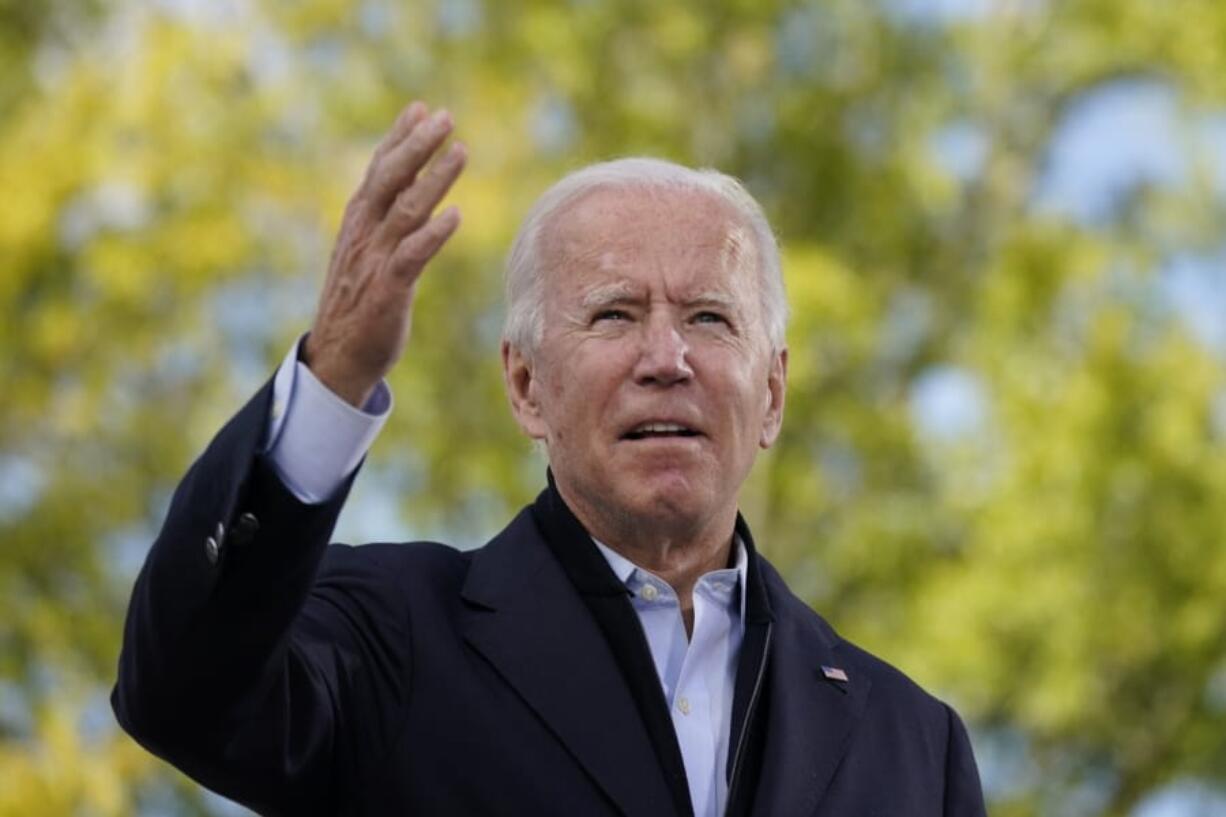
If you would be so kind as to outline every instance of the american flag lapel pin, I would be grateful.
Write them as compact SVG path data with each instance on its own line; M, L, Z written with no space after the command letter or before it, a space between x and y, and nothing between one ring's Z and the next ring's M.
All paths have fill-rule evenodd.
M821 671L826 679L846 684L849 680L847 673L842 668L824 665L821 665Z

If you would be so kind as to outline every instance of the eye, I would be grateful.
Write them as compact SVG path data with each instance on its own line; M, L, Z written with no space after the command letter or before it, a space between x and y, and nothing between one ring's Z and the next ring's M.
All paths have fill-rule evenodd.
M730 325L729 321L723 314L709 310L696 313L691 320L696 323L707 324L721 323L726 325Z
M624 310L618 309L606 309L598 312L593 316L592 321L594 323L602 321L625 321L630 319L629 313Z

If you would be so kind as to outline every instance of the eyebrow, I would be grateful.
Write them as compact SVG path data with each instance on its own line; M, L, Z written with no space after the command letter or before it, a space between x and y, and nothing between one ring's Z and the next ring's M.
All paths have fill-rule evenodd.
M685 301L685 306L716 306L728 311L736 311L737 304L735 299L722 293L714 292L706 292Z
M605 307L613 305L638 302L644 299L641 289L626 282L616 282L599 286L584 294L581 303L585 309ZM707 291L686 299L681 304L686 307L707 306L714 306L730 311L736 311L736 299L719 292Z
M586 308L592 308L606 306L614 304L632 302L641 299L641 292L627 282L616 282L596 287L584 294L581 305Z

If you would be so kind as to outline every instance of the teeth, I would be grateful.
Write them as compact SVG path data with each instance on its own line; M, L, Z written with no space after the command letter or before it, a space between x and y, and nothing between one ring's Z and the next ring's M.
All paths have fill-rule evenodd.
M684 426L668 423L646 423L635 428L635 433L679 433L687 430Z

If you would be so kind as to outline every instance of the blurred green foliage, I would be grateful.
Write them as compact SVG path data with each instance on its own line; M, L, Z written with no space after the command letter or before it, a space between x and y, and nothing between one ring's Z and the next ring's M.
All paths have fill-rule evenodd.
M742 176L780 229L792 306L790 386L784 435L753 475L742 504L766 552L802 594L842 630L956 704L971 723L995 815L1128 815L1150 794L1179 781L1226 785L1226 386L1222 355L1175 310L1165 288L1177 259L1220 256L1226 184L1194 127L1226 106L1226 6L1215 0L1001 0L942 17L902 0L532 1L75 2L0 2L0 349L0 816L207 813L217 805L116 731L107 709L127 591L175 482L192 457L308 324L340 212L380 132L411 97L451 108L473 159L455 194L466 224L421 288L410 350L391 380L399 404L363 476L397 499L406 525L383 536L435 534L477 545L542 485L542 463L509 421L497 368L501 256L531 199L564 171L596 158L646 152ZM1185 174L1122 182L1090 218L1043 196L1057 135L1087 98L1136 81L1170 94ZM963 403L925 423L923 396L954 393Z

